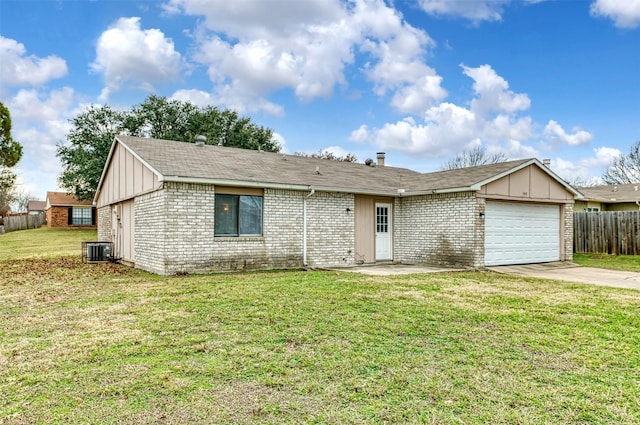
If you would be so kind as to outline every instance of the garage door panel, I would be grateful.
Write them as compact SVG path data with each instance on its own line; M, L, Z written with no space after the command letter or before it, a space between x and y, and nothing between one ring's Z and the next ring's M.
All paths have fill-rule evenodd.
M548 205L517 203L495 202L487 201L485 215L485 265L525 264L529 263L558 261L560 257L560 209L558 205Z

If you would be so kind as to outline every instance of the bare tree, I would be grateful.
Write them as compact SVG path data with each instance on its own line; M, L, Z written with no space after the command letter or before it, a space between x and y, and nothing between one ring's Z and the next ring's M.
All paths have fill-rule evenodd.
M319 150L319 151L311 153L295 152L294 155L298 156L315 158L333 160L337 161L350 162L357 162L357 157L351 153L348 153L344 156L337 155L331 151L325 150Z
M16 208L15 212L28 212L28 204L30 200L34 200L34 197L29 193L21 190L15 192L13 204Z
M442 165L441 170L449 170L482 165L498 163L507 161L508 157L503 153L499 152L500 153L487 154L485 147L480 146L467 151L460 152L455 158L449 160Z
M608 184L631 184L640 183L640 139L630 149L629 154L625 155L622 154L612 160L609 166L603 174L602 179Z

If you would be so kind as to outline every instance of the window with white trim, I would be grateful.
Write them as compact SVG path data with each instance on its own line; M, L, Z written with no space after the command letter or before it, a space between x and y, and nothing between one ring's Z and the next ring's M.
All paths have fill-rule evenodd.
M214 230L214 236L225 237L252 236L262 236L263 224L263 196L223 194L216 194L214 216L215 221Z
M71 225L92 225L92 207L72 207L71 212L72 212Z

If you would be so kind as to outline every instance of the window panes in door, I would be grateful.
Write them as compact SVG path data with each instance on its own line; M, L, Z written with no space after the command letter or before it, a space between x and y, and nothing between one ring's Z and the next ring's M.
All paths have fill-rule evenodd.
M376 233L389 233L389 208L385 207L378 206L376 209Z

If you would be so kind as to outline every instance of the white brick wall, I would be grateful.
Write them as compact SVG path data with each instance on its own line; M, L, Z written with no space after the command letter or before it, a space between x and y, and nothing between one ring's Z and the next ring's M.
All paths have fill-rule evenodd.
M98 229L97 228L98 236L98 241L106 241L110 242L112 238L111 239L112 221L112 217L111 206L109 205L97 209Z
M136 198L135 204L136 224L136 267L161 274L190 273L282 268L295 268L303 266L303 205L307 192L265 189L263 201L263 237L214 237L214 187L209 185L174 183L165 183L165 189ZM353 194L316 193L307 200L307 263L312 266L324 265L349 264L353 263L354 236L353 213L346 213L347 207L353 212L354 202Z
M214 206L215 193L213 185L174 183L166 183L163 189L137 197L135 201L135 267L161 274L288 268L303 267L303 214L305 198L307 205L307 260L309 266L354 265L355 237L354 194L318 192L307 198L310 192L265 189L263 201L263 236L214 238ZM398 262L469 267L484 267L484 219L485 199L476 197L474 192L396 198L394 205L394 260ZM573 229L573 208L570 204L564 207L565 258L571 261ZM111 214L109 207L98 209L99 228L98 232L100 240L110 240Z
M564 248L564 258L561 258L561 260L572 262L573 258L573 247L574 225L574 204L565 204L561 211L564 211L564 239L565 243Z
M476 198L474 192L462 192L464 193L440 194L398 198L395 203L395 232L394 236L395 260L401 262L466 267L481 267L484 262L484 223L479 213L484 211L484 199Z
M136 197L134 202L135 232L135 267L143 269L152 272L162 274L166 274L165 267L164 254L165 246L165 222L164 218L165 206L165 190L160 190Z

